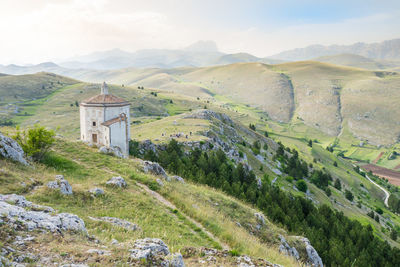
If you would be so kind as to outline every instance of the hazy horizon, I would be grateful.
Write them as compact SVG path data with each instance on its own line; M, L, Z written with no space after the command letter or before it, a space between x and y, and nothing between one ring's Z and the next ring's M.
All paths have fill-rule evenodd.
M347 45L359 42L372 43L399 38L398 31L400 24L400 3L395 1L337 1L330 3L321 3L317 1L286 1L279 2L258 0L250 1L181 1L175 0L155 1L103 0L24 0L18 1L4 0L0 14L0 28L3 40L0 44L0 64L35 64L48 61L61 61L75 56L118 48L130 52L142 49L179 49L201 40L212 40L216 42L220 51L227 53L247 52L259 57L270 56L285 50L304 47L315 44L328 45Z

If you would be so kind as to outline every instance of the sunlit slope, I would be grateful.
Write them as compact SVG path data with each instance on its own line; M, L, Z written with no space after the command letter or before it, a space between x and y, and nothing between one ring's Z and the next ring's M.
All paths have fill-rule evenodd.
M50 73L41 72L36 74L18 75L0 75L0 102L10 103L14 102L18 102L35 99L41 98L45 97L60 88L66 85L77 83L78 82L73 79L57 75Z
M400 109L396 105L400 97L400 74L393 72L376 72L332 65L318 62L306 61L276 65L277 70L284 71L292 80L295 93L297 115L308 125L321 130L326 133L339 136L343 127L348 127L353 135L359 138L365 139L374 144L387 144L396 142L400 132L400 128L396 120L399 116Z
M276 72L272 70L267 65L259 63L242 63L223 66L206 68L201 68L181 76L183 80L194 83L196 82L207 87L214 93L228 97L233 100L242 103L256 106L266 111L272 119L287 122L291 119L294 107L293 92L291 83L287 76L281 73Z

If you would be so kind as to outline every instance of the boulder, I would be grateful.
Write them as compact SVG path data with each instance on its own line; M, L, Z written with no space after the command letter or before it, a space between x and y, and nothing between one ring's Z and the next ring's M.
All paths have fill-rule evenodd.
M109 155L113 155L117 157L124 158L126 158L126 156L122 151L120 147L116 146L106 147L108 146L103 146L99 148L99 152L105 154Z
M47 187L52 189L56 189L60 190L61 194L66 195L72 195L73 193L72 188L68 182L69 181L65 180L63 175L56 175L56 180L54 181L49 182L47 185Z
M125 220L113 217L99 217L101 218L88 217L92 220L97 221L102 221L110 223L116 226L118 226L131 231L136 231L134 230L140 229L138 225L135 224Z
M25 208L19 206L13 205L3 201L0 201L0 212L2 219L5 223L9 224L17 228L21 225L27 228L28 231L39 229L47 230L53 232L69 231L69 230L77 232L83 232L87 235L87 231L85 227L84 221L77 216L73 214L66 213L62 213L55 215L51 215L48 213L41 211L37 211L25 210Z
M164 242L160 239L154 238L146 238L144 239L140 239L136 240L133 246L133 249L129 250L131 254L130 256L132 259L139 260L145 259L146 260L151 260L151 258L155 258L159 257L164 258L164 257L169 255L170 253L169 249L168 248Z
M185 183L184 179L182 177L178 176L171 176L170 178L175 181L182 183Z
M154 175L159 175L163 177L164 179L168 179L168 176L164 169L157 163L149 161L143 161L143 171L147 173L150 173Z
M98 187L94 188L93 188L89 190L90 193L95 196L99 196L104 195L104 190L100 188L96 188Z
M123 188L127 187L127 184L123 178L119 176L115 177L113 177L106 182L107 185L115 186L118 187Z
M3 157L20 163L24 165L29 165L25 157L24 151L23 150L19 144L13 139L9 137L5 136L0 132L0 157Z

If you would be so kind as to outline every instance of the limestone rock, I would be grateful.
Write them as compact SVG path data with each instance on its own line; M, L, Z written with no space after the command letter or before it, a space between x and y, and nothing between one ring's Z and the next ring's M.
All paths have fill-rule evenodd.
M254 213L254 215L259 222L263 225L267 224L266 223L264 215L261 213Z
M171 254L166 258L169 263L169 267L185 267L185 266L182 255L179 253L173 253L175 254Z
M185 183L184 179L182 177L178 176L171 176L171 179L177 181L181 183Z
M86 251L88 252L86 253L91 254L96 254L102 256L104 255L105 256L111 255L110 251L97 249L90 249Z
M123 187L127 187L127 184L123 178L119 176L115 177L113 177L105 183L108 185L114 186L122 188Z
M154 175L159 175L166 179L168 179L168 176L164 169L157 163L149 161L143 161L143 168L144 172L148 173L152 173Z
M323 263L322 260L315 249L312 247L310 242L307 238L303 238L302 240L306 246L306 250L308 258L308 263L312 266L319 267L323 267Z
M47 185L48 188L55 189L59 189L62 195L72 195L73 193L72 188L68 182L69 181L65 180L63 175L56 175L56 180L54 181L49 182Z
M20 163L24 165L29 165L25 157L24 151L21 147L16 141L9 137L5 136L0 132L0 157L3 157Z
M99 196L104 195L104 190L100 188L96 188L98 187L94 188L93 188L89 190L90 193L95 196Z
M54 215L41 211L34 211L26 210L22 207L10 204L0 200L0 214L2 215L2 219L7 223L16 227L20 225L27 228L29 231L37 229L41 229L46 230L53 232L58 232L71 230L77 232L83 232L87 234L87 231L85 227L84 221L77 216L73 214L65 213Z
M295 247L291 247L287 242L285 238L281 235L279 236L281 240L281 244L279 247L279 251L284 254L290 256L291 256L297 260L301 259L300 258L300 256L296 248Z
M164 185L165 184L161 181L162 180L157 178L156 181L162 188Z
M99 148L99 152L105 154L109 155L113 155L120 158L126 158L126 156L119 147L115 146L108 147L104 146L103 146Z
M49 212L54 212L54 209L50 207L35 204L29 201L23 196L14 194L4 195L0 194L0 201L3 201L8 203L9 204L15 205L19 207L25 208L27 207L31 209L31 210Z
M164 257L170 254L169 250L165 243L161 240L156 238L147 238L143 239L140 239L136 240L134 244L133 249L129 250L131 254L131 258L134 259L139 260L144 259L149 260L150 258L159 257Z

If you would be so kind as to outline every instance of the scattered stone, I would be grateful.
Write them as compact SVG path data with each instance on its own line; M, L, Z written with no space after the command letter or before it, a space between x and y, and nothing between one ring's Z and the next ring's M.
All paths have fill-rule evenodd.
M54 181L49 182L47 185L48 188L53 189L59 189L62 195L73 195L72 188L68 182L69 181L65 180L63 175L56 175L56 180Z
M0 213L5 223L12 225L16 229L21 226L26 227L29 232L36 229L42 229L47 230L53 232L59 232L71 230L77 232L83 232L87 235L87 231L85 227L84 221L77 216L73 214L66 213L62 213L55 215L51 215L48 213L41 211L32 211L26 210L22 207L10 204L0 200Z
M113 217L99 217L101 218L88 217L92 220L97 221L102 221L107 222L112 224L123 228L128 230L133 231L140 229L138 225L135 224L125 220Z
M160 180L162 179L157 178L156 181L162 188L164 185L164 183Z
M185 183L184 179L182 177L178 176L171 176L171 179L177 181L181 183Z
M126 158L126 157L120 148L116 146L106 147L107 146L102 146L101 148L100 146L99 152L105 154L109 155L113 155L120 158Z
M154 238L146 238L144 239L140 239L136 240L134 244L133 249L129 250L131 254L132 255L130 255L132 259L140 260L144 259L149 260L152 258L159 257L164 257L170 254L169 250L165 243L160 239Z
M115 239L112 239L111 242L112 245L116 245L120 243Z
M25 157L24 151L23 150L19 144L13 139L9 137L5 136L0 132L0 158L3 157L20 163L24 165L29 165Z
M259 222L263 225L266 225L266 221L264 215L261 213L254 213L254 215Z
M84 264L75 264L71 263L73 264L66 264L59 266L62 267L89 267L88 265Z
M100 188L93 188L89 190L90 193L95 196L99 196L104 195L104 190Z
M143 161L143 171L147 173L151 173L155 175L159 175L163 177L163 178L168 180L169 179L167 174L163 168L157 163L149 161Z
M111 252L106 250L94 249L90 249L86 251L88 252L86 253L92 254L96 254L102 256L107 256L111 255Z
M123 187L127 187L127 183L125 181L122 177L118 176L119 177L113 177L105 183L108 185L114 186L122 188Z

